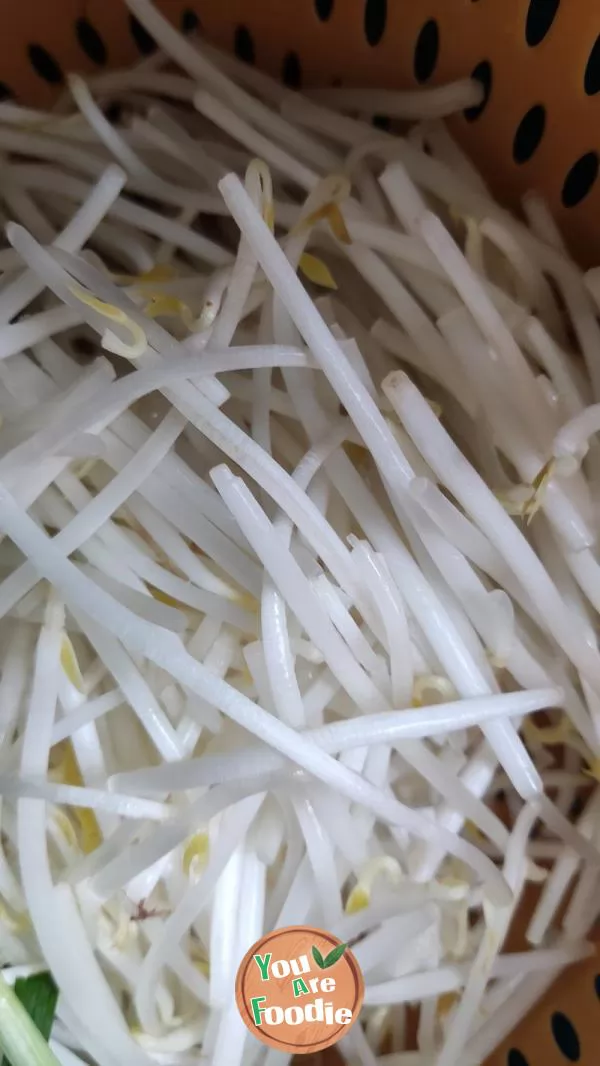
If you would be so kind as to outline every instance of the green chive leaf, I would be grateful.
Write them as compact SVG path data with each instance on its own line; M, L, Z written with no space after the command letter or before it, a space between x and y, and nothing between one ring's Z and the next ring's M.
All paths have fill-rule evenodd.
M325 963L321 954L317 947L313 945L312 950L312 954L313 958L319 967L319 968L324 969L325 967Z
M323 968L328 968L334 965L343 955L347 947L347 943L342 943L337 946L325 957L324 961Z
M14 995L25 1010L39 1033L47 1041L50 1035L55 1014L58 995L58 990L50 974L45 972L16 980L13 990L6 988L4 992L5 998ZM16 1062L3 1055L0 1066L21 1066L21 1062ZM17 1044L27 1046L27 1037L24 1029L23 1036L17 1038ZM48 1063L57 1061L47 1047ZM30 1062L34 1061L30 1050L27 1056ZM7 1031L5 1035L10 1038L13 1034ZM9 1039L5 1042L12 1045L13 1041ZM16 1014L14 1026L18 1026Z

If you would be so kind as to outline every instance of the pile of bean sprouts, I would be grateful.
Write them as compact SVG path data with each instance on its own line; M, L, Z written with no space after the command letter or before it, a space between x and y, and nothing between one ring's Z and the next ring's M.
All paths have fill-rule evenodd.
M65 96L50 114L0 104L1 201L7 239L0 250L0 957L6 982L49 968L60 991L50 1048L64 1066L93 1062L103 1066L283 1066L290 1060L249 1035L234 1004L234 979L241 957L266 930L309 923L352 943L367 985L362 1017L339 1047L348 1062L367 1066L477 1066L506 1037L565 967L590 953L588 934L600 910L600 654L598 649L600 489L600 273L575 266L543 201L531 194L517 219L499 206L448 132L443 116L478 104L481 87L469 81L412 94L334 90L300 94L176 31L147 0L126 1L160 49L134 69L69 80ZM509 953L506 941L526 893L534 902L523 951ZM404 135L380 132L370 121L383 110Z

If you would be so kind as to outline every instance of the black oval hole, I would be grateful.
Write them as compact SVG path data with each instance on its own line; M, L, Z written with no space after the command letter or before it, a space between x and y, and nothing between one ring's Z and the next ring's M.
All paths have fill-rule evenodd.
M538 104L533 106L523 117L516 131L513 143L513 157L516 163L521 164L528 162L532 157L540 144L545 130L546 120L546 111L543 105Z
M240 25L236 27L234 38L234 50L237 57L241 60L250 64L254 64L255 60L255 48L253 39L248 28L244 25Z
M528 1060L519 1049L513 1048L509 1050L507 1057L507 1066L529 1066Z
M594 982L595 992L598 998L600 999L600 974L599 974L595 976Z
M591 50L586 66L584 77L584 88L587 95L595 95L600 89L600 35L596 40Z
M390 116L382 114L377 114L372 117L372 125L376 128L380 129L384 131L388 131L391 129L392 121Z
M420 32L415 46L414 57L414 73L416 80L420 83L427 81L432 75L436 67L439 51L439 29L436 19L430 19L425 23Z
M196 11L190 8L187 8L182 11L180 24L182 32L187 35L194 33L199 27L200 21Z
M10 99L14 96L12 91L9 86L5 83L0 81L0 102Z
M582 794L580 792L573 801L568 811L568 816L569 820L574 821L581 815L585 807L585 800Z
M598 175L600 159L596 151L590 151L582 156L573 164L564 181L562 192L562 202L565 207L570 208L577 206L589 193Z
M51 54L42 46L37 44L32 44L28 46L28 54L30 62L36 73L44 80L51 84L59 84L63 82L63 73L61 67Z
M315 10L318 17L321 21L326 21L332 16L334 5L334 0L315 0Z
M71 343L73 349L78 356L85 359L96 355L98 351L98 345L88 336L83 335L81 336L76 336Z
M471 74L471 78L480 82L483 88L484 92L483 98L479 104L469 108L464 111L464 115L467 120L471 122L479 118L486 108L491 95L493 83L493 72L491 64L488 60L482 60L474 69Z
M299 90L302 83L302 71L299 57L296 52L288 52L284 58L282 66L282 79L285 85L292 89Z
M571 1062L579 1062L581 1055L581 1051L579 1038L575 1028L567 1016L560 1012L554 1012L551 1018L551 1028L554 1039L559 1049L566 1059Z
M364 12L364 29L366 40L370 46L376 46L380 41L385 31L387 16L387 0L366 0Z
M130 31L136 45L140 53L145 56L150 55L156 51L157 45L153 37L135 16L129 15L129 21Z
M78 42L82 50L92 61L98 65L105 65L108 57L106 46L102 38L91 22L86 17L78 18L75 24L75 31Z
M526 19L525 34L527 43L531 48L539 45L544 39L550 30L560 6L560 0L530 0Z
M122 117L123 113L123 104L118 101L112 101L106 108L104 113L107 120L112 124L118 124Z

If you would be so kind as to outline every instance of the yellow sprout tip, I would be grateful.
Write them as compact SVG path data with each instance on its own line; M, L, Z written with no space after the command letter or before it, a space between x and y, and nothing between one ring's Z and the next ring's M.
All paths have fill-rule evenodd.
M102 835L95 814L88 808L73 806L72 815L76 821L79 828L79 842L82 850L85 854L89 854L97 848L102 841ZM81 787L84 783L72 743L69 741L61 746L62 757L56 769L56 774L64 784ZM67 840L69 835L63 823L62 830Z
M300 257L299 264L299 268L306 278L313 283L323 288L333 290L337 290L337 285L327 265L319 258L309 253L305 253Z
M0 901L0 922L13 934L21 934L27 931L31 926L31 922L28 914L14 911L10 908L4 902Z
M368 892L361 886L356 886L349 895L345 908L345 913L351 915L365 909L369 906L370 896Z
M459 999L457 992L449 992L441 995L438 1000L437 1007L437 1013L438 1017L444 1017L448 1015Z
M77 851L79 843L75 829L71 821L64 811L56 809L54 817L59 830L70 848Z
M159 293L157 294L152 294L150 300L144 307L144 313L153 319L161 316L181 318L186 326L191 330L193 323L193 316L189 307L183 301L176 297Z
M81 692L83 693L84 689L83 679L72 643L66 633L63 637L61 646L60 659L61 666L70 683Z
M467 820L465 823L465 831L468 836L473 840L479 842L485 839L483 835L477 826L471 821Z
M568 743L572 730L570 719L565 715L563 715L558 725L545 727L539 727L531 719L527 719L523 724L522 731L527 742L539 743L551 746Z
M129 331L131 338L130 342L125 342L109 328L102 334L102 345L105 349L123 357L133 359L143 354L147 348L147 340L146 335L142 327L120 308L114 305L101 300L84 289L77 286L71 286L70 291L83 304L90 307L100 316L121 325Z
M600 758L594 758L590 763L588 767L583 771L584 775L595 780L600 783Z
M194 867L205 864L207 860L209 851L209 839L208 834L200 832L193 835L188 841L183 852L182 862L184 873L189 876Z
M167 264L155 264L151 269L139 275L136 280L140 284L163 282L173 280L176 276L176 272L174 268Z
M122 323L127 320L126 313L116 306L100 299L82 288L75 286L71 286L71 292L80 302L96 311L100 315L116 322Z
M300 230L312 229L318 222L326 220L334 236L342 243L350 245L352 241L343 216L339 206L335 203L330 201L309 214L299 223L298 228Z

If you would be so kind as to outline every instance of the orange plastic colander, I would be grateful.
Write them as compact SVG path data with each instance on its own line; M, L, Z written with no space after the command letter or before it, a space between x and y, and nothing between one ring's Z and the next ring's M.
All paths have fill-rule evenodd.
M482 105L452 119L452 130L483 172L497 196L515 207L530 188L542 192L575 253L587 264L600 260L600 137L597 130L600 111L600 8L591 0L299 0L226 0L158 0L158 6L185 31L201 31L209 40L285 79L292 87L346 85L396 88L432 85L473 74L486 89ZM121 0L26 0L10 7L10 33L5 35L0 68L0 93L12 94L24 103L49 104L59 88L65 70L96 71L103 66L126 64L156 47L145 29L129 13Z
M451 119L452 131L477 164L497 196L517 210L522 196L533 188L543 194L574 253L586 265L600 260L600 3L590 0L255 0L155 0L164 13L186 33L195 33L282 78L291 87L334 85L391 88L430 86L471 75L485 87L481 105ZM119 0L24 0L5 8L5 33L0 54L0 97L43 107L52 104L67 71L96 72L105 67L124 65L155 50L154 40ZM568 970L489 1060L488 1066L596 1066L599 1059L600 995L600 962L593 958ZM523 949L521 929L513 929L509 951Z

